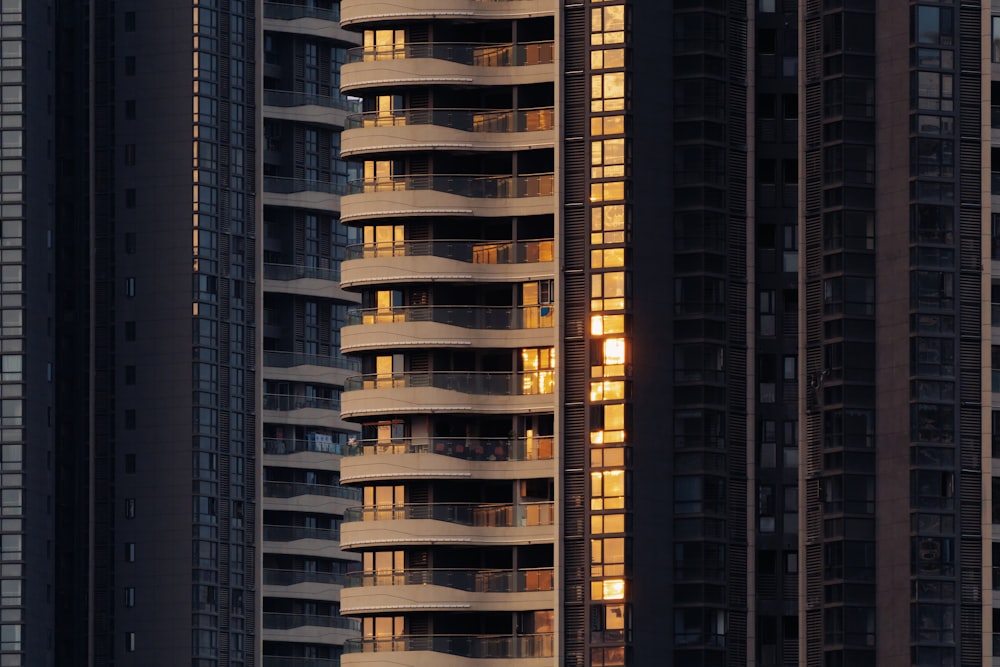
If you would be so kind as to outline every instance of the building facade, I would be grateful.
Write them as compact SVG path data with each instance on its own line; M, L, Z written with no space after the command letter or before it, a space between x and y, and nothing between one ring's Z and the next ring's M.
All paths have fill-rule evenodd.
M357 427L340 420L340 398L345 378L360 366L340 353L340 329L357 297L339 288L340 264L354 231L339 224L340 199L349 181L349 165L341 156L340 133L350 112L361 106L340 93L340 67L357 37L340 29L338 2L298 4L264 3L263 62L263 413L263 587L262 664L285 667L336 666L345 638L357 635L357 621L339 617L339 592L349 568L358 558L340 551L337 536L345 508L360 501L360 491L339 485L339 461Z
M991 204L998 186L1000 9L984 2L517 0L0 0L0 666L90 664L297 667L467 665L484 659L527 666L846 667L991 665L999 653L997 530L1000 339L993 334L1000 221Z

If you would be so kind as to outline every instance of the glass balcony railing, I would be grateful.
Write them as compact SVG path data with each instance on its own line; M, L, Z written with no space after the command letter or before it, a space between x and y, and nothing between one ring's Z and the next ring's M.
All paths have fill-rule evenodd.
M263 192L278 194L294 194L304 192L316 192L337 195L347 194L348 186L343 183L330 182L277 176L263 176Z
M550 64L554 62L554 41L538 41L518 44L506 43L493 44L436 42L426 43L392 44L356 47L347 50L347 63L405 59L433 59L480 67L505 67Z
M266 655L262 657L262 663L263 667L340 667L340 662L339 658L323 658L280 656L268 656Z
M453 372L372 374L350 377L345 380L344 391L405 388L436 388L468 394L505 396L550 394L554 392L555 380L555 369L515 373Z
M554 518L554 502L537 502L516 504L439 503L409 504L394 506L370 506L349 508L344 512L344 523L363 521L433 520L473 527L515 527L552 525Z
M441 437L427 438L395 438L388 441L373 439L353 440L348 443L347 456L394 455L420 453L429 453L467 460L514 461L549 460L553 457L554 438L550 436L537 436L530 438L483 438L467 437L445 438Z
M340 23L340 3L331 3L330 7L325 8L308 5L303 5L287 3L264 2L264 17L282 20L292 20L302 18L316 18Z
M264 90L263 95L264 105L285 108L311 105L344 110L355 114L361 111L361 99L353 98L342 96L329 96L310 94L302 92L275 90Z
M373 111L354 114L347 117L346 129L420 125L431 125L472 132L499 133L508 133L549 130L553 129L553 106L543 108L508 110L459 109L405 109L386 111Z
M284 525L263 525L263 538L265 541L280 542L288 542L306 539L313 539L333 541L339 541L339 531L334 529Z
M328 439L263 438L263 450L265 454L276 455L285 455L303 452L310 452L340 455L347 455L348 445Z
M375 586L428 585L444 587L470 592L485 593L503 593L553 590L553 568L537 568L533 569L512 570L432 569L379 572L357 572L346 574L345 587L354 588Z
M266 263L263 265L264 279L280 281L290 281L309 278L337 282L340 278L339 269L313 267L298 265L291 265Z
M361 490L357 488L334 485L313 484L300 482L263 481L263 497L278 498L293 498L308 495L321 496L354 500L361 500Z
M509 308L477 306L424 306L396 307L389 309L355 309L348 311L346 321L348 325L364 325L411 322L429 322L472 329L510 330L548 328L554 326L554 306L550 303Z
M309 365L343 369L348 370L360 370L360 361L355 358L337 355L318 355L271 350L264 350L263 355L264 367L287 368L305 365Z
M554 173L549 173L518 176L433 174L423 175L394 176L354 180L348 185L351 194L364 193L400 191L422 191L429 190L475 198L520 198L544 196L551 196L554 192Z
M280 394L264 393L263 398L263 410L290 411L305 409L318 409L336 411L340 410L340 398L327 398L312 396Z
M409 241L355 244L347 246L346 253L348 259L414 256L431 256L477 264L515 264L553 261L554 243L552 239L544 239L518 242L501 240L493 241L449 240Z
M263 627L267 629L286 630L304 627L314 627L335 628L358 632L360 628L360 620L338 616L265 612L263 612Z
M352 639L345 641L344 654L379 652L418 651L429 651L471 658L513 659L518 658L544 658L553 657L554 642L552 633L542 634L512 636L494 635L421 635Z
M345 575L339 573L317 572L298 570L287 570L268 568L264 568L262 573L264 585L285 586L290 586L305 583L312 583L343 586L345 582Z

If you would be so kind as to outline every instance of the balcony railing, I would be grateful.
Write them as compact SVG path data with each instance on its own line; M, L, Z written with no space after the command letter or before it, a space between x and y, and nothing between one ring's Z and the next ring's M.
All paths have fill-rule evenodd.
M338 96L328 96L311 94L300 92L276 90L265 90L263 94L264 105L287 108L312 105L338 109L354 113L361 112L361 99Z
M428 58L481 67L502 67L550 64L554 62L554 41L539 41L535 42L514 44L508 43L489 44L473 43L451 43L443 42L395 44L355 47L347 51L347 63L368 62L388 60Z
M431 256L478 264L515 264L553 261L553 239L526 241L486 241L452 240L410 241L356 244L347 246L347 259L413 256Z
M435 503L408 504L396 506L370 506L349 508L344 512L344 523L363 521L431 520L473 527L515 527L552 525L554 517L554 502L537 502L517 504Z
M263 581L264 585L289 586L305 583L313 583L344 586L345 581L345 575L338 573L316 572L297 570L285 570L269 568L263 568Z
M504 110L463 109L432 109L428 108L402 109L387 111L373 111L353 114L347 117L346 129L416 125L431 125L472 132L499 133L506 133L549 130L553 129L553 106L528 109Z
M263 627L267 629L286 630L309 626L314 627L337 628L356 632L360 631L360 620L338 616L263 612Z
M340 278L339 269L324 268L299 265L264 263L264 278L269 280L288 281L310 278L337 282Z
M309 495L356 500L361 500L361 489L336 485L313 484L300 482L263 481L263 497L278 498L291 498Z
M340 398L327 398L311 396L264 393L263 398L263 410L290 411L305 409L318 409L336 411L340 411Z
M374 439L357 440L350 442L347 451L348 456L394 455L420 453L432 453L467 460L512 461L551 460L553 455L553 437L536 437L530 439L522 438L469 438L465 437L447 438L395 438L387 442Z
M276 455L285 455L303 452L310 452L340 455L346 455L349 447L342 443L330 440L322 439L271 438L263 438L263 450L265 454Z
M286 3L264 2L264 17L282 20L292 20L302 18L316 18L336 22L340 22L340 3L332 4L330 8L319 8L302 5Z
M287 177L271 176L263 176L263 190L268 193L283 194L294 194L304 192L316 192L337 195L347 194L348 186L343 183L329 182Z
M475 198L521 198L553 195L554 189L554 173L543 173L518 176L506 176L494 175L474 176L466 174L439 174L395 176L353 180L349 185L351 194L398 191L424 191L428 190Z
M357 572L346 574L345 587L354 588L375 586L428 585L445 587L469 592L486 593L503 593L553 590L553 568L538 568L515 570L431 569L382 572Z
M350 370L360 370L360 361L355 358L337 355L332 356L326 355L318 355L270 350L264 350L263 356L264 367L285 368L290 368L305 365L309 365Z
M478 306L406 306L387 309L372 308L368 309L355 309L348 311L346 321L347 325L366 325L411 322L429 322L472 329L508 330L550 328L554 325L554 306L550 304L542 304L509 308Z
M339 541L339 531L334 529L284 525L263 525L263 538L265 541L280 542L288 542L306 539L315 539L333 541Z
M553 634L543 634L514 636L492 635L422 635L351 639L345 641L344 654L378 652L417 651L430 651L470 658L490 658L501 659L553 657Z
M262 663L263 667L340 667L340 662L339 658L322 658L279 656L268 656L266 655L262 657Z
M555 369L542 371L533 371L520 373L453 372L372 374L350 377L345 380L344 391L404 388L435 388L468 394L506 396L550 394L554 392Z

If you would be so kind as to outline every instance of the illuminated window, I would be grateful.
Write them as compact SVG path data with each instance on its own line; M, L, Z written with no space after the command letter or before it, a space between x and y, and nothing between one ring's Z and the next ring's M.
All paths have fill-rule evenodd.
M626 475L624 470L607 470L591 473L591 510L618 509L623 509L625 504Z
M595 112L610 111L620 111L625 109L625 96L626 92L625 85L625 72L611 72L609 73L595 74L591 75L591 111Z
M521 350L522 378L522 395L552 394L555 389L555 367L556 363L554 348L527 348Z

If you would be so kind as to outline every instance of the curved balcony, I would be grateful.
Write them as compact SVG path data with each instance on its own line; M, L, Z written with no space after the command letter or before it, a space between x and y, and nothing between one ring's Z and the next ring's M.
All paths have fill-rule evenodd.
M384 282L443 281L453 282L486 281L515 282L553 275L554 241L550 239L523 241L489 240L441 240L357 244L347 246L346 259L341 265L341 285L346 286Z
M325 615L264 612L262 626L264 641L299 642L320 642L326 644L339 645L351 638L357 638L360 632L360 621L338 616Z
M542 634L513 636L493 635L408 635L348 640L344 646L345 666L349 661L346 657L356 654L369 654L409 652L428 652L475 659L492 659L552 658L554 646L553 634ZM417 663L399 662L404 658L393 655L393 664L408 665ZM431 658L426 664L443 664ZM369 664L358 661L351 660L349 664Z
M359 47L348 50L348 61L341 70L341 89L344 93L366 88L439 85L507 86L551 82L555 77L554 59L556 46L552 40L517 44L447 43L441 42Z
M337 355L318 355L272 350L264 350L263 355L264 374L267 379L284 380L299 382L319 382L329 385L342 386L347 376L360 370L360 363L358 359Z
M396 176L360 180L350 183L350 193L341 200L341 220L378 217L455 215L460 216L517 216L553 214L555 206L553 199L555 182L553 172L527 175L497 175L439 174Z
M440 569L424 569L384 572L356 572L345 574L344 587L348 589L394 586L434 586L457 589L461 591L483 593L510 593L554 590L554 568L532 568L516 570Z
M555 41L539 41L526 43L497 43L491 44L473 43L437 42L396 44L355 47L347 50L347 64L392 60L421 59L432 59L479 67L510 67L549 64L554 63Z
M264 2L264 19L293 20L303 18L315 18L327 21L339 23L341 18L340 4L333 4L328 8L322 8L301 4L269 2Z
M524 570L454 570L434 569L393 572L365 572L348 574L346 587L341 593L341 614L372 613L384 608L426 610L438 607L443 610L511 611L549 607L553 605L553 568Z
M339 269L334 269L296 265L265 263L263 267L263 273L265 280L271 280L284 282L305 279L313 279L334 282L338 282L340 277Z
M334 299L341 301L356 302L357 294L344 291L339 284L340 273L339 266L335 268L325 268L283 264L265 263L263 267L264 285L265 292L279 292L309 297Z
M275 176L263 176L264 201L268 205L311 208L335 212L340 210L340 196L346 193L348 188L346 184L298 178Z
M361 309L348 311L347 324L342 330L341 349L348 352L366 349L439 346L444 347L514 348L550 346L554 344L552 328L555 320L555 307L549 304L508 308L477 306L417 306L386 309Z
M340 411L340 403L339 399L300 395L265 393L263 397L263 406L264 410L287 411L293 411L307 409L315 409L335 411Z
M546 542L554 539L555 506L553 502L514 504L442 503L407 504L400 506L372 506L347 508L341 527L341 547L346 549L385 544L500 544L504 545Z
M263 617L263 629L288 630L306 627L333 628L347 630L355 633L360 631L360 620L338 616L330 616L307 614L299 614L264 612Z
M345 130L419 126L424 127L429 125L480 134L501 134L553 130L554 107L538 107L540 108L499 110L461 108L420 108L385 111L355 112L346 118ZM475 141L480 142L486 138L477 136Z
M327 3L329 7L317 7L315 3L301 4L264 1L263 6L264 29L268 31L289 32L331 39L346 43L358 43L358 36L343 30L340 23L341 17L340 4L336 2Z
M349 504L355 503L361 499L360 489L335 485L327 485L287 482L263 481L263 496L268 499L268 509L277 510L319 512L336 515L342 515Z
M553 107L533 109L500 110L466 109L405 109L387 112L383 111L367 112L348 116L346 124L347 128L342 135L341 156L417 150L455 150L500 151L528 150L554 147Z
M384 457L417 454L429 454L467 461L509 461L514 462L548 460L552 459L554 440L553 436L537 436L530 438L447 437L419 438L397 438L387 441L372 439L355 439L349 442L346 448L346 455L351 458L380 456Z
M281 108L304 107L308 106L342 110L354 115L361 113L361 99L342 96L330 96L310 94L302 92L269 89L263 91L263 97L264 105Z
M420 520L429 520L473 527L491 527L544 526L552 525L554 518L554 502L535 502L518 504L496 503L414 503L399 506L368 506L348 508L344 514L343 523L379 521Z
M551 412L554 404L555 370L517 373L451 372L378 374L349 377L345 383L345 392L341 398L343 418L368 414L397 414L469 411L486 413L533 412Z
M327 485L295 482L263 481L263 497L286 499L307 496L317 496L356 500L360 500L361 496L360 489L338 485Z
M264 586L276 586L289 587L301 584L318 584L332 586L343 586L345 582L345 575L339 573L319 572L299 570L285 570L270 568L263 568L262 574Z
M312 453L343 456L348 452L348 446L342 443L324 439L269 438L263 438L263 452L267 455L289 455L301 453Z
M525 18L536 16L552 16L558 7L553 0L507 0L500 2L485 2L477 0L341 0L341 20L343 25L363 25L376 24L381 21L392 21L441 18L452 20L470 20L481 19L485 20Z
M286 525L263 525L263 541L270 542L288 543L303 540L319 540L335 542L340 539L340 532L333 529Z
M276 656L264 655L262 658L263 667L340 667L341 663L340 658L318 658L286 656Z
M263 401L264 418L266 422L306 426L313 425L323 425L328 428L333 428L343 430L350 430L353 425L340 421L341 400L337 398L329 398L291 394L284 394L264 393Z
M390 441L361 440L350 443L347 458L340 462L341 481L355 483L372 480L431 478L518 479L549 476L553 474L554 437L548 436L516 439L467 437L453 438L401 438Z

